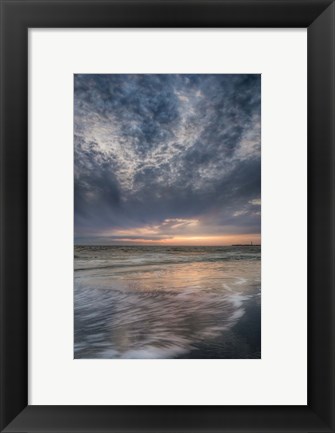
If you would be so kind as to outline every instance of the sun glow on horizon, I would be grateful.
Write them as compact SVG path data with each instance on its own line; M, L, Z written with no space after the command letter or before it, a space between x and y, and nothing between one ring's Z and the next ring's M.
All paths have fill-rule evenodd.
M236 244L250 244L251 242L255 244L261 244L261 239L259 234L250 234L246 235L231 235L209 236L175 236L167 239L163 239L155 241L144 240L140 243L147 244L153 243L158 245L185 246L220 246Z
M259 234L245 234L239 235L228 235L212 236L214 235L207 236L203 235L195 236L173 236L156 238L143 238L139 236L110 236L94 238L90 239L96 244L107 245L134 245L180 246L227 246L235 244L261 244L261 238Z

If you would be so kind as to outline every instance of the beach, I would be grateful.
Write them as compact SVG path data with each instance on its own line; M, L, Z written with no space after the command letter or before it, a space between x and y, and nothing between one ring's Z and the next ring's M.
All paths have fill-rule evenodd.
M79 359L246 359L261 357L261 246L197 247L149 246L75 246L74 253L74 358Z

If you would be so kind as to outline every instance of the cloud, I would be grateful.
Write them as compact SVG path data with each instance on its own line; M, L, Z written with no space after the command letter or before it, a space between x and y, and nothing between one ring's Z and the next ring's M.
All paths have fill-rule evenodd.
M261 199L259 198L255 199L253 199L249 201L249 203L255 206L260 206L261 204Z
M171 236L163 236L165 235L157 236L137 236L133 235L121 236L117 236L113 235L115 236L109 236L103 237L106 239L112 241L119 241L117 240L126 241L133 241L135 240L140 241L159 241L167 239L171 239Z
M149 75L89 75L75 75L74 102L75 201L75 226L76 236L97 236L102 233L114 234L121 230L132 230L150 226L165 226L165 230L190 232L195 229L187 221L199 220L198 229L205 226L204 221L212 220L213 226L226 230L231 227L230 220L235 219L233 231L242 232L250 228L260 230L260 216L248 211L260 195L260 115L260 75Z

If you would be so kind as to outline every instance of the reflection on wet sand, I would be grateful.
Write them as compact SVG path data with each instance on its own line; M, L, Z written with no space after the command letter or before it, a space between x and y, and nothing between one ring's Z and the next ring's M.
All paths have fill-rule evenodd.
M149 247L130 249L124 252L112 248L108 251L76 251L75 292L75 358L260 358L260 249L256 247L245 256L237 250L213 248L196 249L189 247L180 250L182 258L178 261L175 254L162 248L153 255Z

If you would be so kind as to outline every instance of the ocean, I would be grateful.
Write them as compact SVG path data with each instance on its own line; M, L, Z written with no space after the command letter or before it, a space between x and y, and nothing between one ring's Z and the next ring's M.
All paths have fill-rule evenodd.
M141 246L74 246L74 358L79 359L243 359L261 358L261 246L203 247Z

